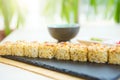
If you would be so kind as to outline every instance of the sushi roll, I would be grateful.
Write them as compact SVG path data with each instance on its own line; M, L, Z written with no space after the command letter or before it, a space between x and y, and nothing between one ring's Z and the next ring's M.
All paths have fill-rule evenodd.
M12 44L12 50L11 48L12 52L12 55L15 56L24 56L24 47L26 43L25 41L19 41L21 40L17 41L16 42Z
M106 63L108 60L108 47L102 44L93 44L89 46L88 47L88 60L91 62L102 63Z
M11 55L12 54L11 49L12 46L12 42L8 41L5 42L0 44L0 55Z
M120 66L120 45L114 45L116 46L111 46L109 50L109 56L108 63L113 64L119 64Z
M56 49L55 58L59 60L70 60L70 43L66 42L60 42L62 43L58 43Z
M42 43L40 44L38 49L39 53L39 58L48 58L49 59L54 58L55 53L56 49L56 43L52 43L46 42L44 43Z
M87 46L83 44L71 44L70 49L70 54L71 60L76 61L84 61L82 62L87 61L87 54L88 50L87 52Z
M36 41L32 42L27 42L24 47L24 56L29 57L34 57L32 58L38 57L38 51L39 43Z

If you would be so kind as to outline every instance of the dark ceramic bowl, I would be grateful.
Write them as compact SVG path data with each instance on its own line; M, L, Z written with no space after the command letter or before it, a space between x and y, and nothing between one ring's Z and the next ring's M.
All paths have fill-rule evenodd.
M54 25L48 26L48 30L52 37L58 40L58 42L67 41L69 41L76 36L79 31L80 26L77 24L62 24L60 25Z

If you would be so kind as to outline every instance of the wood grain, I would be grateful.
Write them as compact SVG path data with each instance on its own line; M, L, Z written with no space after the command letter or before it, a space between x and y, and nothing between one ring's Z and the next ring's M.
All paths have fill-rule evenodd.
M8 59L0 57L0 62L6 64L14 66L28 71L36 73L40 75L42 75L48 78L55 80L84 80L77 77L72 76L62 73L54 71L53 71L46 69L40 67L34 66L20 62Z

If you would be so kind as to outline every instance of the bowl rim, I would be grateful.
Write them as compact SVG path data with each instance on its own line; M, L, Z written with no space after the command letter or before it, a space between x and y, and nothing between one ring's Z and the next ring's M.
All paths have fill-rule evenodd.
M76 28L76 27L80 27L80 25L79 24L76 24L74 23L74 24L52 24L47 26L48 28ZM66 27L65 27L66 26ZM68 26L68 27L67 27Z

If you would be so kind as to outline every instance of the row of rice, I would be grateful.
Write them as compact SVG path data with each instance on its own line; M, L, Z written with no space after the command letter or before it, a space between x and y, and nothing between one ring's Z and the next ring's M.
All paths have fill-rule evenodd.
M49 58L47 59L55 58L59 60L69 60L78 61L87 62L85 61L100 63L105 63L116 64L120 64L120 47L119 45L109 46L104 45L100 44L92 44L88 46L87 45L78 43L76 44L66 42L58 43L51 43L45 42L47 43L30 42L21 41L17 41L15 42L7 42L0 44L0 55L4 55L21 56L32 57L36 58L34 57L45 58Z

